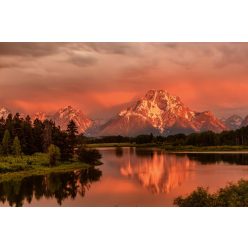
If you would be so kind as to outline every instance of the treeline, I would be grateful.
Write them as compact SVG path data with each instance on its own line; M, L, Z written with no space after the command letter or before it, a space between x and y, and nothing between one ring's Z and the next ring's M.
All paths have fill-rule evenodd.
M228 131L224 131L220 133L215 133L211 131L208 131L200 133L194 133L187 135L181 134L168 136L166 139L166 143L174 145L182 145L203 146L222 146L226 145L235 146L247 146L248 144L248 126L235 130Z
M48 152L48 147L52 144L60 148L61 155L63 160L67 160L71 158L73 154L73 150L77 142L77 128L74 122L72 121L69 123L66 131L62 131L59 127L55 126L55 123L50 120L41 121L37 119L32 123L31 119L28 115L26 118L21 118L18 113L13 116L9 114L5 121L3 118L0 121L0 139L2 142L0 146L0 150L2 154L7 155L13 153L16 147L20 146L21 152L27 155L30 155L37 152Z
M73 158L77 149L77 154L80 161L85 162L89 161L94 164L101 157L99 153L85 150L81 145L82 144L83 136L78 134L77 126L73 120L68 123L67 130L61 130L60 127L56 126L54 122L50 120L46 120L42 121L36 118L33 123L29 115L22 119L18 113L13 116L10 113L6 119L0 119L0 155L22 155L20 154L31 155L38 152L49 153L50 163L51 165L55 165L57 160L67 161Z
M139 135L135 137L113 136L107 136L99 138L85 138L85 143L126 143L124 142L139 144L147 144L147 143L175 145L175 146L180 145L205 146L221 146L225 145L236 146L244 146L248 145L248 126L236 130L224 131L220 133L216 133L209 131L198 133L193 133L188 135L182 134L171 135L166 137L164 136L153 136L152 134L146 135Z
M133 143L140 144L153 143L157 143L164 142L166 139L166 137L160 136L155 136L152 134L145 135L145 134L143 135L139 135L135 137L127 137L119 135L117 136L106 136L98 138L90 138L84 137L85 141L85 143L91 144L102 143Z

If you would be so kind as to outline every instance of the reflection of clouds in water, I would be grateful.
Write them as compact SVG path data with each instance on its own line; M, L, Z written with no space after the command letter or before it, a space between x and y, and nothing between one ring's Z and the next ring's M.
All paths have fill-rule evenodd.
M151 158L149 155L147 158L143 157L135 158L129 156L129 159L125 165L121 166L120 171L121 175L132 178L137 179L142 185L155 194L164 193L168 193L174 188L181 185L189 176L189 169L195 167L195 162L190 162L187 156L166 155L166 154L154 152L154 156Z

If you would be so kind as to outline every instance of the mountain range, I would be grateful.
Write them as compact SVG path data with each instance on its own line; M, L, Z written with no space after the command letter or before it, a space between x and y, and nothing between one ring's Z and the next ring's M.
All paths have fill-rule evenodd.
M89 118L80 110L74 108L70 106L68 106L60 109L54 113L50 114L43 112L38 112L36 113L31 116L31 120L33 121L36 119L43 121L46 119L54 121L57 126L60 126L61 130L66 130L68 124L70 120L73 120L76 124L78 128L78 133L83 133L87 131L92 125L93 127L93 121ZM4 107L3 107L1 108L0 109L0 119L2 118L6 119L9 114L12 112ZM20 114L21 118L22 117L26 116L24 114Z
M121 111L108 121L104 123L100 121L90 119L81 111L70 106L60 109L54 113L50 114L43 112L38 112L31 116L32 120L38 119L43 121L47 119L54 121L56 125L61 127L62 130L65 130L69 121L73 119L78 127L79 133L84 133L91 136L122 135L125 136L135 136L141 134L168 135L180 133L188 134L194 132L210 131L219 132L226 130L233 130L248 125L248 115L244 119L237 115L233 115L228 118L222 119L218 119L212 112L208 111L198 112L191 109L185 105L178 96L174 96L163 90L149 90L145 95L134 104L127 108ZM3 107L0 110L0 117L5 119L12 112Z

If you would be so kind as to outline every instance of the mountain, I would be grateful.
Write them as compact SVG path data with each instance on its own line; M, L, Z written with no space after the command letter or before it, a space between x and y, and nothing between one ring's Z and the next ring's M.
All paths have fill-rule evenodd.
M134 136L140 134L149 133L167 135L178 133L189 133L210 130L216 132L220 132L227 129L227 127L209 111L201 112L195 112L183 104L179 97L171 95L167 92L163 90L149 90L143 98L139 100L136 104L122 111L114 118L109 121L101 127L98 135L113 135Z
M243 127L248 126L248 114L243 120L240 126L241 127Z
M6 119L7 118L10 113L11 115L11 112L7 109L5 107L1 107L0 110L0 120L1 118Z
M41 120L39 121L44 121L46 119L51 119L51 117L45 113L43 112L36 112L31 118L33 122L35 119Z
M74 107L69 106L68 107L62 108L57 111L57 112L50 116L50 119L54 121L56 125L61 127L62 130L66 130L69 121L73 120L77 126L78 128L78 132L80 133L85 132L88 128L92 126L93 122L93 121L84 115L84 113L80 110L72 108Z
M32 117L32 122L36 119L43 121L46 119L51 120L55 122L56 126L60 126L62 130L66 130L68 125L69 121L73 120L77 126L78 128L78 132L80 133L84 132L83 133L93 125L93 121L86 116L82 111L74 108L70 106L68 106L60 109L54 113L46 114L48 113L43 112L39 112L35 113Z
M223 119L223 121L228 128L232 130L235 130L241 127L242 121L243 123L243 118L238 115L233 115L228 118L226 119ZM247 124L248 126L248 123Z

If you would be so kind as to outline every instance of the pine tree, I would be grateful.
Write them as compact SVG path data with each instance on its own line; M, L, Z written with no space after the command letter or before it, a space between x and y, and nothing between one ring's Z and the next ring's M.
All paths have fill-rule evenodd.
M35 119L34 123L33 124L33 138L34 148L34 152L42 152L43 150L43 133L44 127L43 123L39 119Z
M34 144L34 139L32 125L31 119L28 115L22 122L22 138L21 142L23 147L23 152L30 155L31 154L35 151Z
M78 130L76 125L74 121L72 120L68 123L67 130L67 136L68 134L67 138L68 152L69 157L72 158L74 153L75 146L77 142L77 138Z
M21 138L22 126L21 128L22 119L20 118L20 114L18 113L16 113L12 120L11 127L12 125L12 133L13 137L18 136L20 138Z
M46 120L44 122L43 138L43 151L46 152L47 152L48 148L52 143L52 123L50 121Z
M12 147L12 151L15 156L20 156L22 151L21 148L20 140L19 140L18 136L15 136Z
M4 136L2 140L2 145L3 153L4 155L8 155L10 151L10 134L8 129L6 129L4 133Z

